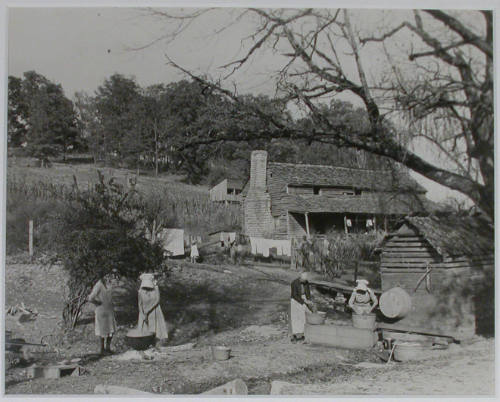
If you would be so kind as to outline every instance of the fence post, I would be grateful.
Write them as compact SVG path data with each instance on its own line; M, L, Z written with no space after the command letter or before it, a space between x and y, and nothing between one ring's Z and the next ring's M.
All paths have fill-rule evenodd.
M355 265L354 278L354 282L356 282L358 274L359 259L358 261L357 259Z
M33 220L29 220L29 255L31 259L33 256Z

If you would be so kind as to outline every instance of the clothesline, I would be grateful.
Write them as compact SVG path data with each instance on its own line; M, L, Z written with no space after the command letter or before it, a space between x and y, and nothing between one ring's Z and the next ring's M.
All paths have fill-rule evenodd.
M254 255L260 254L265 257L269 257L270 249L272 248L276 248L277 254L279 256L283 255L286 256L291 256L291 240L282 240L270 239L254 237L250 237L251 253Z

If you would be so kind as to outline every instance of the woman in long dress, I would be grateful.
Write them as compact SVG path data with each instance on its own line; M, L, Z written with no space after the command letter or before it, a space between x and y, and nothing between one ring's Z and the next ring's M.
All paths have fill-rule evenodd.
M103 274L93 288L88 298L88 301L96 306L95 311L95 335L99 337L100 345L100 354L112 353L111 348L111 343L113 335L116 330L116 325L112 295L112 289L110 284L105 275Z
M138 293L138 302L139 310L138 329L144 332L154 333L161 343L165 343L168 338L168 330L160 305L160 296L159 289L153 274L143 274L140 276L141 284Z
M298 341L296 340L304 339L304 331L306 320L306 313L311 312L314 307L311 296L309 282L308 283L309 278L307 272L302 272L299 278L295 279L291 284L291 296L289 314L290 312L289 321L289 330L292 343Z

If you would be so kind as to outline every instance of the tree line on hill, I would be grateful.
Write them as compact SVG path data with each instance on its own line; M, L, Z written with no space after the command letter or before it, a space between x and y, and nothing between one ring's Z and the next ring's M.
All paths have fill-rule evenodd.
M27 71L22 78L9 76L8 107L8 142L10 147L23 146L29 155L42 159L60 156L64 159L69 151L89 152L95 161L110 166L153 170L156 175L163 171L184 172L192 183L206 181L212 184L227 176L244 177L248 175L250 151L257 148L268 150L271 160L279 162L330 164L352 167L377 168L390 164L389 160L381 162L381 158L363 151L349 150L307 139L277 138L272 125L254 114L262 107L279 120L304 130L316 124L310 116L295 119L283 104L261 95L239 95L239 102L233 102L193 79L142 87L132 78L117 74L110 76L97 89L93 95L77 91L72 102L64 93L62 86L33 71ZM325 113L351 127L367 125L367 113L349 103L336 100L324 106ZM255 139L239 138L240 133L255 133ZM230 136L232 140L212 142L222 134Z

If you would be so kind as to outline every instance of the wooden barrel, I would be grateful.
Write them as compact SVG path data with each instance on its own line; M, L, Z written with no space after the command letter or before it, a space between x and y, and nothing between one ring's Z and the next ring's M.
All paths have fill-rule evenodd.
M399 287L395 287L385 292L380 296L379 305L381 311L386 317L391 318L403 318L410 312L411 308L411 298L409 294L403 289Z

